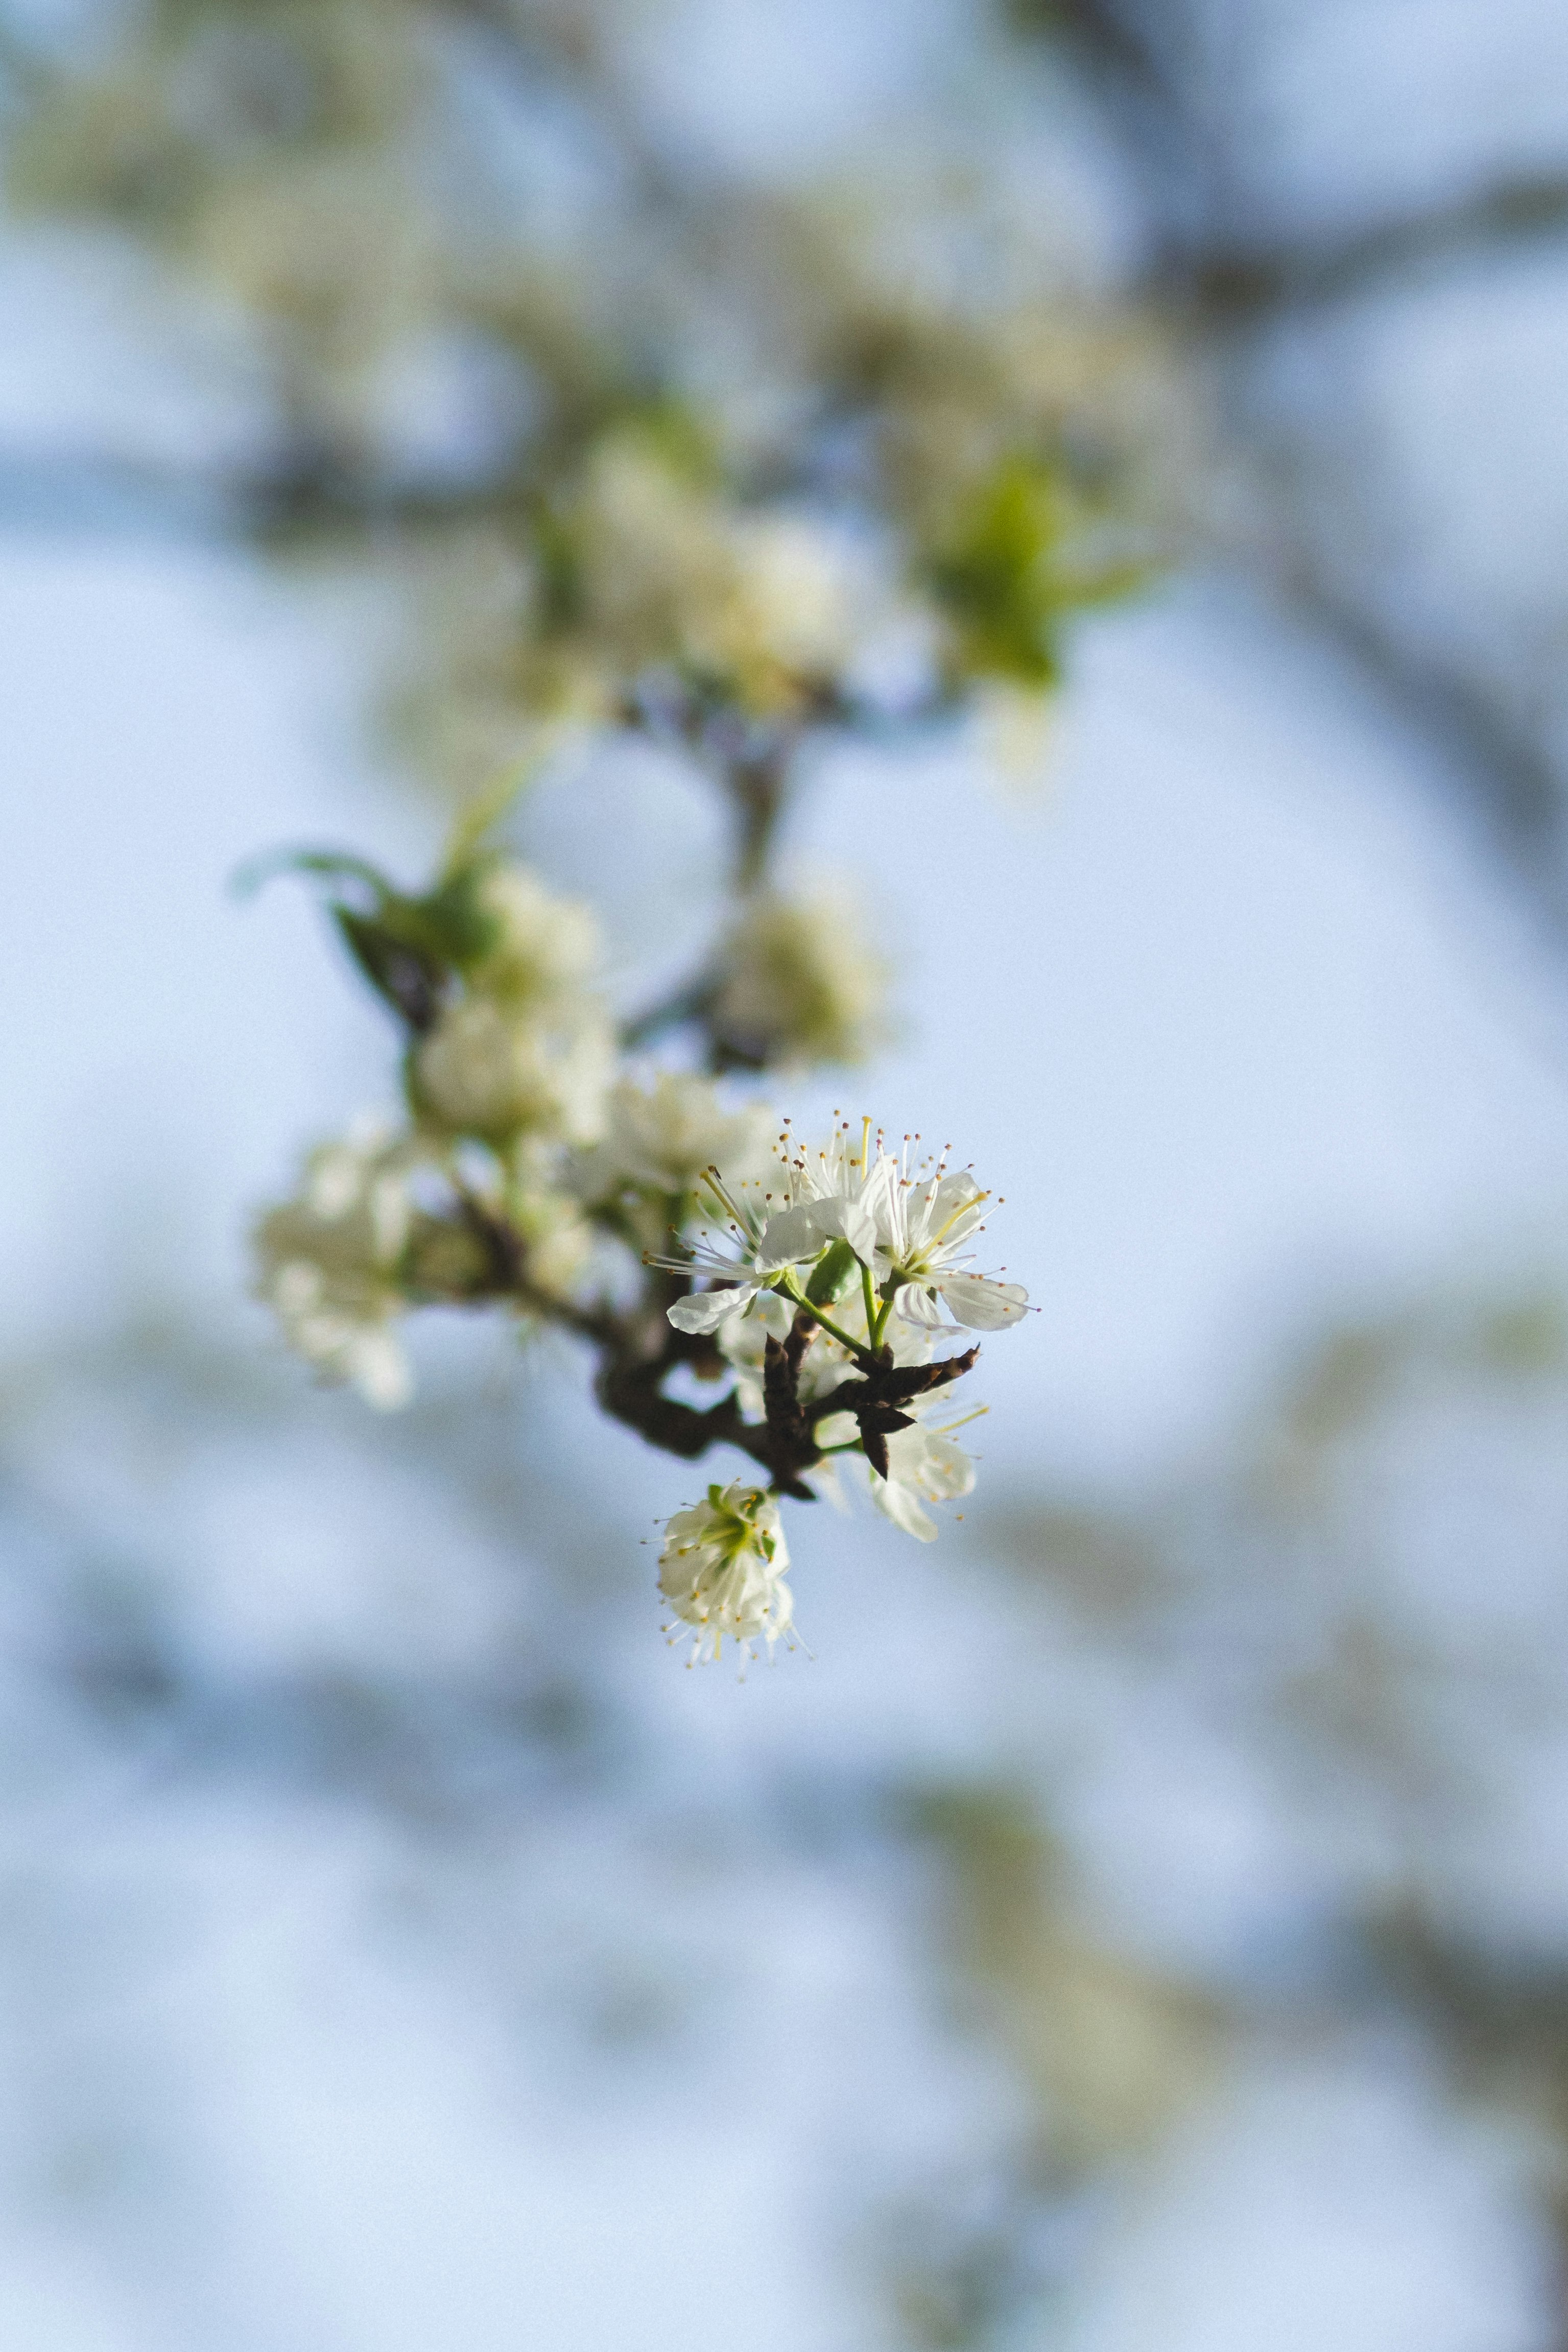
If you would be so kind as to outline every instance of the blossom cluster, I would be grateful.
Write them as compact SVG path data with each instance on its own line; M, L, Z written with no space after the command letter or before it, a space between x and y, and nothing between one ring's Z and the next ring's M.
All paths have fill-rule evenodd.
M594 1349L600 1403L658 1446L689 1460L719 1444L739 1449L763 1476L721 1486L669 1520L658 1569L671 1633L689 1636L693 1659L791 1640L793 1615L779 1498L843 1500L857 1478L892 1523L923 1541L937 1533L929 1506L968 1494L974 1477L948 1392L975 1360L966 1336L1015 1325L1026 1310L1023 1288L971 1265L990 1199L970 1170L841 1120L817 1149L720 1070L661 1067L626 1046L601 982L602 946L594 915L510 857L487 851L452 867L421 898L400 893L362 861L318 855L296 862L329 882L342 942L401 1028L404 1117L316 1150L296 1195L257 1224L258 1293L275 1310L287 1340L327 1380L351 1382L376 1407L398 1407L412 1391L402 1319L420 1306L495 1307L529 1332L554 1324ZM700 1409L671 1391L677 1372L708 1386L714 1402ZM819 940L812 952L818 1001L831 993L832 955Z
M672 1521L659 1574L670 1619L705 1656L789 1637L782 1508L864 1483L878 1508L921 1540L973 1478L952 1395L984 1335L1018 1319L1023 1293L971 1264L988 1202L971 1171L850 1129L803 1151L773 1108L802 1073L866 1063L890 1032L876 929L834 884L804 887L778 863L800 779L839 789L842 750L958 724L1030 763L1079 613L1135 582L1180 525L1167 452L1190 447L1170 351L1064 240L993 134L1003 115L941 90L888 166L761 178L672 142L642 13L591 0L147 0L76 45L39 24L7 48L5 183L16 204L111 225L156 264L220 369L231 361L245 427L172 490L268 553L310 551L323 574L369 581L391 625L381 740L440 795L454 846L431 887L404 890L358 857L320 853L291 861L323 886L340 940L398 1028L399 1112L315 1152L294 1195L258 1222L257 1288L316 1370L389 1408L409 1392L406 1318L426 1307L484 1308L583 1342L602 1410L683 1463L728 1448L751 1468ZM562 783L651 757L719 800L727 860L700 958L661 1002L627 1013L609 985L620 941L497 845L505 808L543 766ZM1001 0L976 0L992 28L963 74L1012 79Z
M801 1420L810 1435L803 1474L813 1490L840 1500L842 1470L859 1464L877 1508L908 1533L929 1542L938 1532L926 1504L966 1496L974 1484L974 1464L953 1434L983 1407L941 1421L942 1391L969 1369L973 1354L937 1358L938 1344L968 1329L993 1331L1020 1321L1028 1304L1023 1286L971 1271L967 1244L983 1228L987 1197L968 1170L950 1171L942 1159L910 1169L910 1144L895 1158L865 1119L858 1139L844 1123L817 1151L801 1151L784 1129L777 1159L763 1178L731 1183L714 1167L703 1187L720 1229L702 1232L685 1254L654 1262L702 1278L708 1286L670 1305L667 1318L678 1331L711 1336L735 1373L736 1396L749 1422ZM732 1488L672 1521L661 1565L661 1586L678 1626L694 1634L693 1656L719 1655L724 1636L742 1633L722 1612L707 1576L687 1576L691 1549L727 1529L728 1559L747 1545L734 1515L747 1490ZM769 1521L767 1543L751 1542L746 1566L756 1621L743 1628L744 1642L787 1637L792 1621L782 1535Z
M40 38L7 87L6 189L24 208L107 221L147 247L233 356L248 397L262 390L263 445L254 478L232 483L234 516L264 544L307 529L395 585L407 624L386 699L405 751L461 799L570 733L637 730L725 760L741 732L763 751L807 730L1004 704L1022 741L1057 677L1070 616L1137 576L1165 526L1150 454L1170 444L1167 355L1114 299L1074 297L1054 247L997 271L990 296L911 273L910 247L942 252L958 181L1010 183L1005 162L985 151L893 185L768 187L675 165L636 12L589 0L495 0L482 9L416 0L149 0L76 50ZM739 990L728 1015L741 1051L756 1052L759 994Z
M425 1308L484 1310L582 1343L602 1411L681 1463L740 1457L667 1531L658 1574L671 1632L704 1657L790 1640L786 1508L863 1488L895 1526L923 1541L974 1479L954 1394L985 1335L1018 1321L1023 1291L973 1264L989 1202L971 1171L852 1126L802 1149L774 1107L805 1073L866 1063L890 1034L877 929L831 881L806 887L779 864L799 782L846 790L844 751L963 726L1009 762L1035 763L1077 614L1135 582L1182 523L1168 453L1191 449L1170 351L1108 283L997 128L1017 119L1009 44L1025 11L982 0L962 72L854 169L758 173L674 140L645 11L586 0L145 0L73 41L35 11L5 44L5 186L18 205L110 226L159 271L185 347L232 375L237 423L200 459L145 468L145 496L214 516L264 554L311 555L315 575L368 583L389 629L380 740L439 798L453 845L432 886L405 890L360 857L317 852L285 861L322 886L340 942L397 1027L398 1112L312 1153L295 1194L258 1220L257 1290L316 1371L390 1409L410 1392L407 1319ZM701 953L658 1003L626 1011L610 984L626 946L499 845L509 804L540 773L608 781L650 761L716 799L726 848ZM1001 110L971 101L990 76Z

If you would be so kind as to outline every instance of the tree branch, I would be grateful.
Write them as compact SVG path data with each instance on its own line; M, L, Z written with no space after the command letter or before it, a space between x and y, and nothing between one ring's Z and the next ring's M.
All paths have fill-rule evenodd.
M1185 254L1167 248L1149 275L1149 291L1157 298L1174 299L1198 324L1220 328L1250 323L1280 312L1351 298L1435 262L1448 262L1502 244L1514 250L1536 242L1559 240L1568 223L1568 177L1551 174L1506 180L1453 204L1370 225L1337 240L1317 244L1252 244L1216 238Z

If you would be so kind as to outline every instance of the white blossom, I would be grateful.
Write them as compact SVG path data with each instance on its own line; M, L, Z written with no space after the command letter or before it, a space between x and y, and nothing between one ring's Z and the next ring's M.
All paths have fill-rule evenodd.
M531 1291L559 1298L568 1297L578 1286L595 1257L595 1234L575 1196L546 1183L526 1181L510 1182L504 1196L507 1222L524 1247L527 1278Z
M958 1326L987 1332L1018 1323L1027 1308L1027 1295L1023 1286L967 1271L971 1255L963 1245L984 1227L984 1205L991 1197L967 1170L949 1171L941 1163L928 1177L910 1176L902 1163L885 1159L882 1164L892 1172L877 1197L878 1237L876 1273L879 1287L895 1286L894 1312L905 1320L940 1331ZM942 1318L943 1304L952 1323Z
M474 995L447 1008L414 1054L413 1068L418 1109L453 1131L500 1142L527 1129L581 1143L593 1142L603 1129L605 1098L614 1068L614 1032L605 1009L590 997L569 998L521 1013L489 996Z
M753 1316L728 1319L717 1335L717 1347L734 1369L736 1391L743 1417L754 1423L764 1419L763 1372L767 1328ZM796 1374L796 1394L808 1406L856 1374L860 1368L849 1349L819 1327L812 1334ZM896 1367L903 1368L930 1361L933 1349L931 1331L900 1323L891 1326L885 1338ZM868 1334L863 1298L854 1287L830 1309L835 1325L849 1339L867 1345ZM818 1442L830 1445L858 1437L852 1416L834 1416L818 1425ZM815 1482L822 1474L820 1465L808 1474Z
M875 1222L856 1195L832 1188L828 1163L779 1157L772 1182L730 1186L716 1168L708 1171L703 1189L726 1222L721 1235L703 1233L685 1255L652 1257L650 1264L711 1277L721 1286L674 1303L667 1312L675 1328L692 1333L713 1333L735 1316L756 1312L776 1337L784 1337L794 1317L794 1304L776 1289L780 1276L816 1259L834 1240L844 1239L868 1261L876 1245Z
M414 1214L409 1187L417 1154L408 1143L378 1131L321 1148L310 1157L300 1194L264 1215L254 1233L258 1265L256 1294L277 1312L289 1343L329 1380L348 1381L378 1409L394 1409L406 1402L412 1389L408 1367L393 1325L405 1303L397 1279Z
M595 639L611 646L631 669L686 652L689 616L708 609L725 593L729 567L721 513L710 496L641 435L625 431L605 436L593 455L574 520L587 614Z
M633 1185L667 1196L689 1194L710 1168L721 1167L732 1188L756 1181L770 1163L777 1115L763 1104L729 1108L711 1080L694 1074L660 1071L643 1083L629 1076L619 1079L608 1097L604 1140L582 1163L578 1181L585 1198L601 1199L619 1186Z
M726 600L704 619L712 651L724 665L744 674L766 663L796 677L832 677L843 667L869 625L876 608L868 565L847 538L799 513L775 511L738 518L729 529L731 577Z
M491 929L493 938L472 972L478 992L513 1003L536 1003L585 983L601 961L603 946L599 919L587 903L551 892L531 867L504 859L490 865L474 889L478 911Z
M922 1400L906 1408L914 1416L915 1426L890 1433L887 1439L889 1467L887 1479L869 1474L869 1490L873 1505L900 1528L922 1541L934 1541L938 1532L937 1524L922 1505L964 1496L973 1489L976 1473L973 1458L952 1440L952 1431L975 1416L972 1412L942 1428L925 1427L921 1418Z
M721 1656L724 1641L730 1638L745 1654L762 1638L771 1650L791 1629L794 1607L784 1578L789 1560L776 1502L761 1489L736 1481L726 1487L711 1485L703 1502L676 1514L668 1520L659 1562L659 1587L673 1613L672 1633L689 1630L692 1640L691 1663Z
M888 966L868 941L860 910L846 893L826 890L804 897L759 892L742 907L719 950L721 980L712 1014L716 1033L734 1054L753 1064L783 1058L813 1063L854 1064L864 1060L884 1035Z
M836 677L879 615L872 564L847 534L830 530L808 515L783 508L742 511L653 437L634 428L608 434L593 455L572 522L588 625L595 643L610 648L632 670L663 662L723 683L752 710L771 713L795 709L816 683Z

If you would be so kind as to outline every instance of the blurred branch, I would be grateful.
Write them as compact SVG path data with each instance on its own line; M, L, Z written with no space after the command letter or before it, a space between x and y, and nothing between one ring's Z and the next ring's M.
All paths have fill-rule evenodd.
M6 12L0 10L0 95L10 98L19 94L26 98L35 95L48 78L48 68L43 59L10 22Z
M1063 42L1093 84L1120 135L1128 167L1141 182L1155 236L1142 288L1145 299L1176 312L1190 333L1228 359L1237 341L1289 312L1368 294L1442 263L1561 241L1568 230L1568 173L1525 173L1409 214L1314 238L1251 236L1245 189L1228 188L1239 73L1221 71L1212 58L1204 75L1173 71L1166 61L1181 31L1144 0L1008 0L1006 12L1016 27ZM1285 499L1266 490L1287 552L1264 569L1270 591L1342 652L1461 779L1461 793L1485 843L1561 952L1568 946L1568 781L1526 719L1452 664L1405 641L1350 592L1331 583L1304 547Z
M64 535L110 533L160 539L204 539L234 531L247 501L234 483L185 469L126 458L0 451L0 531Z
M384 534L390 528L413 530L494 517L525 491L520 477L457 483L406 481L393 483L349 469L331 453L282 459L275 465L203 468L112 456L0 451L0 531L99 532L105 530L163 538L245 537L267 541L293 537Z
M641 205L655 211L669 210L680 202L681 184L668 158L647 139L639 111L627 90L612 45L602 38L589 9L521 9L509 0L444 0L448 15L479 33L494 58L510 70L524 89L536 89L542 71L567 89L589 119L596 122L629 173Z
M1292 549L1289 562L1268 575L1274 593L1351 659L1401 718L1429 740L1441 768L1456 775L1465 805L1493 856L1528 903L1557 952L1568 951L1568 802L1563 777L1542 748L1500 702L1439 660L1415 651Z
M1089 71L1170 100L1171 90L1156 50L1135 22L1098 0L1005 0L1003 15L1015 30L1026 36L1036 35L1062 45Z
M1553 174L1506 182L1454 204L1365 228L1336 242L1298 247L1210 245L1184 259L1168 255L1154 273L1154 292L1176 295L1201 325L1247 322L1284 310L1344 299L1384 280L1489 248L1556 240L1568 226L1568 178Z
M1111 114L1122 116L1126 159L1145 184L1161 237L1146 276L1145 293L1156 300L1175 301L1199 328L1245 322L1295 307L1342 299L1375 283L1479 249L1554 237L1568 226L1568 175L1557 170L1505 177L1452 200L1317 240L1250 236L1242 203L1219 200L1226 164L1218 111L1201 104L1204 84L1167 71L1149 10L1106 0L1012 0L1006 13L1017 27L1062 41L1095 84ZM1175 182L1184 183L1191 201L1178 206L1150 165L1151 130ZM1174 215L1191 211L1199 226L1184 227Z

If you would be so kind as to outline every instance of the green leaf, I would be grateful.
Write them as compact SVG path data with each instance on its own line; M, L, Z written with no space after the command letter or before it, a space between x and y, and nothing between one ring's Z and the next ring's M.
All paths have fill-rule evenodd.
M331 907L333 920L357 968L374 989L414 1032L422 1033L432 1026L438 1012L445 973L441 966L383 923L340 904Z
M996 675L1038 688L1054 684L1059 673L1056 636L1061 604L1056 559L1064 524L1059 488L1045 465L1021 456L1004 462L970 499L947 539L926 561L926 583L951 625L954 666L965 675Z
M501 927L483 906L480 891L486 865L474 863L450 875L432 892L400 909L410 930L419 931L423 945L459 969L479 961L497 947Z
M446 877L434 891L420 898L403 894L376 866L356 855L329 850L280 850L253 860L234 877L234 890L247 896L279 875L292 874L338 886L353 885L363 903L354 904L337 895L328 898L328 911L359 971L406 1024L419 1033L432 1025L451 972L479 958L494 941L494 925L483 911L476 889L484 867L477 862Z
M668 393L660 393L636 407L622 430L643 444L674 477L700 488L717 488L722 478L721 454L713 426L691 404Z
M353 881L362 884L376 905L396 895L392 885L372 863L352 853L322 850L280 849L263 853L242 865L233 875L229 887L237 898L253 897L270 881L283 875L299 874L337 882Z
M531 514L531 550L534 559L537 609L540 631L544 635L568 633L581 622L585 608L582 560L571 522L544 499L539 499Z

